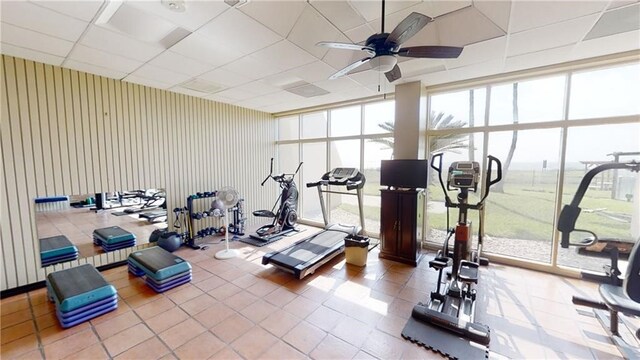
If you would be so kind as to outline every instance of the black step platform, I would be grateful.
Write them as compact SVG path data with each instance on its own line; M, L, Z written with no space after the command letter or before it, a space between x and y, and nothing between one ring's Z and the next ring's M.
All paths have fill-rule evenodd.
M93 235L94 244L102 247L105 252L113 251L137 245L136 244L136 239L135 235L117 226L113 226L111 227L103 228L94 230Z
M145 276L145 280L148 285L157 292L163 292L183 284L190 282L192 278L192 269L190 264L183 259L157 246L153 246L142 250L135 251L129 255L128 260L129 272L137 276Z
M50 273L46 278L47 293L50 300L55 303L57 316L62 326L66 328L73 326L101 315L117 308L117 290L106 281L93 265L85 264L77 267Z
M76 246L72 244L66 236L62 235L40 239L40 253L42 266L47 266L58 263L75 260L78 258L78 250Z

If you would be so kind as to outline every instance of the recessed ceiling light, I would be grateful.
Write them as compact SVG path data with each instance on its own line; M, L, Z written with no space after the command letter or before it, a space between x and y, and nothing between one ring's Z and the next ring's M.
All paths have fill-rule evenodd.
M161 3L168 9L175 12L184 12L186 9L184 0L161 0Z

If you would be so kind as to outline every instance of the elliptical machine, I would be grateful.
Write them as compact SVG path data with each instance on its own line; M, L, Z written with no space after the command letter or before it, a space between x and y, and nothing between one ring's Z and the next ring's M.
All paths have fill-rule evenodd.
M459 209L458 221L455 228L449 231L442 250L439 251L435 259L429 262L429 266L439 272L435 291L431 292L429 301L425 303L420 302L413 308L412 317L403 331L402 336L429 348L456 358L477 358L481 356L477 351L487 352L477 347L464 348L462 343L470 341L486 346L490 343L489 328L474 321L476 293L475 286L478 282L479 266L488 264L487 260L481 261L482 247L484 201L488 196L490 187L502 180L502 171L501 162L493 156L488 155L488 166L486 174L485 194L477 204L468 204L469 192L477 192L480 179L480 163L471 161L455 162L448 168L447 186L445 187L442 177L442 153L432 155L431 167L438 172L439 180L445 196L445 204L448 212L451 207ZM471 224L467 217L468 210L480 210L480 217L477 249L471 250L472 237ZM424 330L412 320L435 327L429 329L429 336L422 336ZM458 190L457 203L450 200L447 191ZM443 272L450 267L451 271L449 279L443 283ZM497 173L496 179L492 179L492 170L495 163ZM449 247L449 239L454 236L453 251ZM452 339L450 333L457 335L460 339ZM440 328L448 332L438 331Z
M271 158L270 173L262 182L260 186L264 186L267 180L271 178L279 184L281 192L271 210L258 210L253 212L254 217L262 217L273 218L273 222L263 226L256 230L256 234L251 234L250 237L257 240L261 240L265 242L271 242L280 239L283 235L296 230L295 226L297 222L298 190L294 180L295 175L297 174L303 163L301 161L293 174L281 173L283 174L273 175L273 158ZM277 212L273 213L277 205L278 207Z

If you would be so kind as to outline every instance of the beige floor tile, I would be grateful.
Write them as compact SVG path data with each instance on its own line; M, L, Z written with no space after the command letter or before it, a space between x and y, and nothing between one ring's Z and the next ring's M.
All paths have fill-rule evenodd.
M100 323L94 326L94 328L100 338L103 340L108 338L141 322L140 318L132 311L130 311L119 316L106 321Z
M135 313L143 320L147 320L159 314L164 313L169 310L175 307L175 303L166 297L162 296L155 300L146 304L135 309Z
M225 346L224 348L216 353L211 357L208 359L215 360L245 360L230 346Z
M111 356L114 357L131 348L154 336L154 335L148 327L141 323L116 334L103 341L105 347Z
M276 310L260 323L262 327L278 337L282 337L300 322L301 320L295 316L283 310Z
M273 345L265 352L258 357L259 359L270 360L278 360L282 359L293 360L302 360L307 358L306 356L291 346L282 341L278 341Z
M207 292L210 295L219 301L222 301L242 291L243 290L239 287L230 283L227 283Z
M5 315L1 316L0 321L0 328L5 328L13 326L24 322L32 319L31 309L24 309L22 310L15 311Z
M235 313L215 326L210 329L212 333L226 343L229 344L246 333L252 328L254 327L254 323L237 313Z
M159 334L160 339L173 350L189 341L194 337L206 331L204 327L194 319L190 318L183 322L172 327Z
M34 321L30 320L17 324L10 327L2 328L0 336L2 346L3 345L10 342L14 341L29 335L35 333Z
M414 345L377 330L373 330L370 334L367 340L366 339L361 349L374 356L383 359L399 358L407 344Z
M273 346L278 340L277 338L265 330L257 326L256 326L234 341L231 345L240 355L247 359L255 359Z
M322 330L304 321L302 321L297 325L284 336L281 338L286 342L305 354L307 354L313 350L324 338L327 334Z
M300 318L305 318L319 307L320 303L313 301L301 296L298 296L283 307L284 310Z
M367 338L372 329L369 324L347 317L343 317L330 332L333 335L359 348Z
M250 320L255 323L259 323L278 309L277 307L263 300L259 299L259 300L249 305L239 312Z
M276 306L281 308L290 302L298 296L298 295L284 288L279 288L274 291L264 296L263 299L272 304Z
M27 336L0 346L0 357L4 359L8 359L12 358L37 350L38 346L38 340L35 334L32 334Z
M99 342L99 340L91 329L86 329L86 330L79 332L52 343L44 346L44 351L46 359L60 359L79 352L88 347Z
M208 292L221 286L228 283L227 282L227 281L215 275L211 274L210 273L211 276L204 280L193 284L200 289L205 292Z
M210 307L204 310L193 316L193 318L200 322L204 326L209 329L215 326L236 313L234 310L219 302L215 307Z
M197 297L203 294L204 292L195 286L189 283L175 288L170 290L165 293L167 297L175 303L179 305L187 301Z
M145 321L151 330L157 334L178 324L189 318L189 315L181 309L176 306L159 314Z
M170 353L170 349L161 341L156 337L154 336L140 343L117 356L113 359L120 360L129 360L158 359Z
M206 331L199 335L194 337L189 341L173 351L179 359L207 359L214 355L225 347L224 343L210 332Z
M359 349L354 346L349 344L346 342L331 335L327 335L309 355L314 359L349 359L356 355Z
M14 301L3 303L0 307L0 312L1 316L3 316L22 310L28 309L30 305L29 300L30 299L24 298L20 299L18 299Z
M89 359L94 360L99 360L103 359L105 360L110 359L102 344L101 343L97 343L88 347L65 358L65 360L85 360Z
M314 312L307 316L306 320L310 323L327 332L331 331L341 319L344 316L340 313L324 306L319 306Z
M181 304L180 307L185 311L191 316L192 316L206 309L210 308L214 308L218 306L218 301L211 296L205 293L197 297L187 301Z

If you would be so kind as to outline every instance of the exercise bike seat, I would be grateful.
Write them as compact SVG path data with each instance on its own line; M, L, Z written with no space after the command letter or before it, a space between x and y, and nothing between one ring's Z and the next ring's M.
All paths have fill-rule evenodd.
M476 283L477 285L478 279L478 274L479 264L474 262L464 260L461 261L458 275L459 280L465 283Z
M430 261L429 262L429 267L439 270L451 266L454 260L448 257L437 257Z
M626 295L624 291L624 287L607 284L601 284L599 288L599 292L605 304L610 308L616 311L629 315L636 316L640 316L640 303L635 302Z
M262 217L275 218L276 215L271 211L269 210L257 210L253 212L253 215L257 217Z

